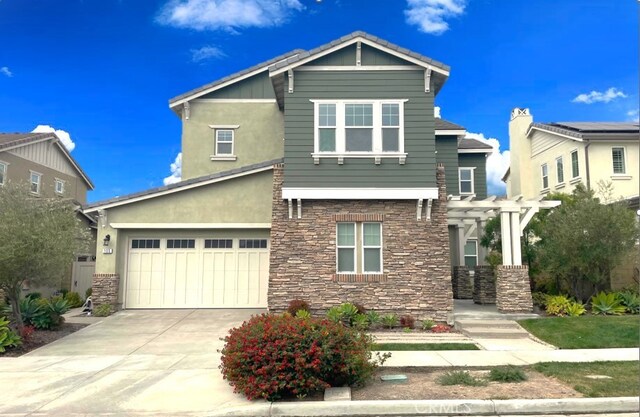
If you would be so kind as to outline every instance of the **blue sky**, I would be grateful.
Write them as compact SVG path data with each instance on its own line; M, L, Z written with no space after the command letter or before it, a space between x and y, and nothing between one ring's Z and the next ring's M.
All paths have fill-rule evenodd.
M295 48L309 49L360 29L452 66L451 76L435 100L444 118L465 126L468 131L501 144L500 151L489 160L490 191L500 192L497 179L503 172L508 156L508 120L512 107L529 107L536 121L638 120L638 0L280 0L177 0L173 1L81 0L0 0L0 132L32 131L39 124L61 130L73 154L97 186L88 199L94 201L162 185L180 151L180 119L167 107L169 98Z

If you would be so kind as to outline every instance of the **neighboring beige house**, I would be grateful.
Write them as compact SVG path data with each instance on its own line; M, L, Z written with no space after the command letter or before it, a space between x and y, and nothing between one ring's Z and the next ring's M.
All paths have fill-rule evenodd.
M5 185L8 181L28 184L30 193L34 196L51 198L58 197L72 198L78 205L78 216L88 227L92 227L94 240L95 240L95 222L92 217L83 213L80 207L86 204L87 192L94 189L93 183L54 133L0 133L0 186ZM73 290L78 290L83 297L85 287L90 286L90 273L89 282L84 284L76 283L72 277L70 284L62 282L62 286L68 286ZM88 254L79 254L78 259L90 262L95 258L95 244L91 244Z
M574 122L534 123L529 109L516 108L512 112L509 124L509 137L511 160L510 167L503 179L507 185L507 197L520 195L528 199L546 195L551 192L571 193L578 183L582 183L588 188L597 192L599 182L613 183L614 199L624 198L636 204L639 193L639 158L640 132L638 122Z

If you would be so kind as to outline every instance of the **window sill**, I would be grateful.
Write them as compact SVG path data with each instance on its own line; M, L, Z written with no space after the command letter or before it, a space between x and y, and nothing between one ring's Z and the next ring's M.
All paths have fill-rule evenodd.
M407 153L397 152L384 152L380 153L366 152L347 152L345 153L312 153L311 156L313 157L315 166L320 164L320 159L335 158L337 159L339 165L343 164L345 158L370 158L374 159L374 164L379 165L382 159L398 158L399 165L404 165L406 160Z
M632 179L632 176L627 174L615 174L611 175L611 177L612 180L628 180Z
M368 273L364 274L348 273L337 273L332 275L332 280L335 282L356 283L379 282L386 282L388 277L383 273Z
M237 160L237 156L233 155L226 155L222 156L216 155L210 155L211 162L212 161L235 161Z
M560 189L565 187L565 183L564 182L557 184L555 187L555 189Z
M551 191L550 190L549 188L545 188L541 190L540 189L540 194L547 194Z
M577 183L581 181L581 177L576 177L570 180L570 184L572 184L572 185Z

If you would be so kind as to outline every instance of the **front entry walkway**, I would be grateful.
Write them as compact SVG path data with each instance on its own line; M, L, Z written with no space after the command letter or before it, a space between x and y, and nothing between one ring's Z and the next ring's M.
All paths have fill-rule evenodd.
M233 393L232 389L223 379L218 368L221 355L216 351L225 345L220 339L225 336L230 328L238 326L252 315L264 310L237 310L125 310L40 349L18 358L0 358L0 380L7 383L7 389L0 390L0 415L26 416L35 413L39 415L96 415L107 414L111 416L162 415L205 415L222 407L249 404L242 396Z

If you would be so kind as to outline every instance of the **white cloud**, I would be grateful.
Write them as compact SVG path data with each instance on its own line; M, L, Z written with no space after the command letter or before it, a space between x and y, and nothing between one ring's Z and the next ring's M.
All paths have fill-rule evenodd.
M437 106L435 106L434 109L434 114L435 118L441 118L441 107Z
M486 138L483 133L474 133L468 132L464 138L476 139L489 145L493 148L493 152L488 157L486 162L488 194L493 195L502 195L506 194L506 184L502 182L502 178L509 167L510 163L510 150L500 151L500 142L495 138Z
M227 55L219 48L215 46L208 45L197 49L191 49L192 61L195 62L200 62L208 60L222 58Z
M237 29L251 27L273 27L285 23L292 13L304 9L299 0L170 0L161 10L157 19L161 24L182 28L201 30L225 30L233 32Z
M2 66L4 67L0 67L0 74L1 74L7 77L12 77L13 75L12 71L6 66Z
M626 114L630 119L632 121L639 122L640 120L640 111L637 109L633 110L631 110L626 113Z
M628 96L624 93L616 88L612 87L604 92L596 91L595 90L588 93L584 93L580 94L573 99L572 102L576 103L593 104L591 103L602 102L607 103L618 98L625 98Z
M33 128L32 133L55 133L62 143L66 149L70 152L74 150L76 145L71 138L69 133L65 130L55 129L54 127L47 125L39 125L34 129Z
M460 15L464 12L466 5L466 0L407 0L408 9L404 10L407 23L413 25L417 25L420 31L435 35L440 35L448 30L449 26L445 19L456 17Z
M173 163L170 164L171 175L163 179L164 185L168 185L176 183L181 181L181 175L182 155L181 151L176 157Z

